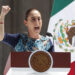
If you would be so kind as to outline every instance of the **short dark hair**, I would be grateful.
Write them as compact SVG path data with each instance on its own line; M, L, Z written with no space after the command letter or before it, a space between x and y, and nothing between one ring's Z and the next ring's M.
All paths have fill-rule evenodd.
M39 10L34 8L30 8L30 10L29 8L25 14L25 19L26 21L31 11L36 10L41 14Z

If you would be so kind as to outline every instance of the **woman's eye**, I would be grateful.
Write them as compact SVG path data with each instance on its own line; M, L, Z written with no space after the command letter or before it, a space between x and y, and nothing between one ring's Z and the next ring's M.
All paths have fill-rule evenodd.
M40 18L37 19L40 20Z
M33 18L32 21L35 21L35 18Z

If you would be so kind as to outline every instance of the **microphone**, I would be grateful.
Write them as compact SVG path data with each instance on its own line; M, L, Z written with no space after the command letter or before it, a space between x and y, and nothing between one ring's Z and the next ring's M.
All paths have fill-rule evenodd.
M50 37L53 37L51 33L47 32L46 35Z
M51 41L53 45L54 44L53 35L51 33L47 32L46 35Z

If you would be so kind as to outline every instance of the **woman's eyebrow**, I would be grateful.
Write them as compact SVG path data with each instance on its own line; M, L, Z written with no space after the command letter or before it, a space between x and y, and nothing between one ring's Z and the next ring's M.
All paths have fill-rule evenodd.
M31 17L32 19L37 18L42 18L40 16L36 17L33 16Z
M32 16L31 18L36 18Z

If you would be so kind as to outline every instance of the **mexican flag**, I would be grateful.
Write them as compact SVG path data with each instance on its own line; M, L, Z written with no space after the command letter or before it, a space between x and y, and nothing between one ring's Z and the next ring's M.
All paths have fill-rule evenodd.
M47 32L52 34L54 42L55 52L71 52L71 62L74 61L75 61L75 0L54 0L54 2L51 15L49 23Z

